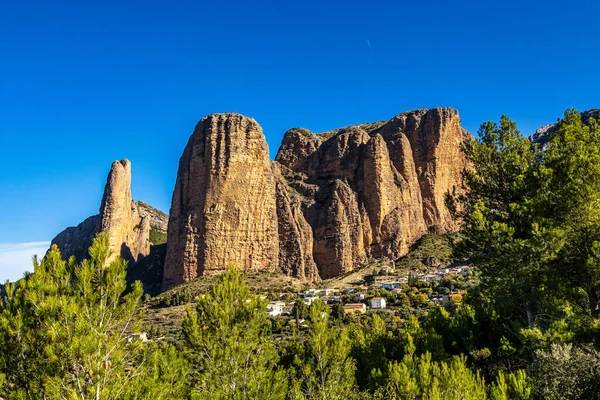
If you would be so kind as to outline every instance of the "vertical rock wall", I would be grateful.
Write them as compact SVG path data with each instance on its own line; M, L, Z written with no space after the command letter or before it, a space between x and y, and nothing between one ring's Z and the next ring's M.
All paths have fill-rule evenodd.
M248 270L277 270L279 265L279 243L275 191L275 178L272 172L267 145L261 128L254 120L238 114L215 114L204 118L199 122L186 147L180 161L170 214L163 287L167 288L202 275L222 271L231 263Z

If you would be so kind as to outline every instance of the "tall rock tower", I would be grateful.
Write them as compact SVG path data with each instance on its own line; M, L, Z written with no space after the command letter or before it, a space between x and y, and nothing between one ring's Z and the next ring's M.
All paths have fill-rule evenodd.
M169 219L167 246L163 283L165 289L202 275L223 271L230 264L249 270L276 270L278 266L279 245L275 193L275 179L272 172L267 144L261 128L255 120L234 113L208 115L198 123L180 159Z
M61 232L52 240L52 244L56 244L64 258L74 256L79 260L85 258L95 236L100 232L108 232L110 249L112 254L111 259L119 255L131 263L136 262L150 253L150 228L165 230L161 226L161 222L167 216L155 215L159 213L154 210L148 211L149 207L143 204L132 201L131 188L131 164L129 160L125 159L112 163L106 182L101 204L99 214L88 218L77 226L68 228Z
M148 255L150 251L149 235L150 231L150 218L141 218L137 206L133 203L131 193L131 164L129 160L124 159L113 162L107 179L101 204L98 225L98 232L108 232L109 244L113 258L120 255L127 260L136 262L141 257Z

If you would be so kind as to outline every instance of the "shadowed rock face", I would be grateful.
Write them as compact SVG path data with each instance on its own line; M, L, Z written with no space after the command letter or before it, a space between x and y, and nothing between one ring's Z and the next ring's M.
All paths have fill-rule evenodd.
M51 240L51 245L57 245L64 259L67 259L73 256L80 261L88 256L88 250L92 243L93 239L98 232L98 228L100 217L99 214L89 217L75 227L68 227Z
M287 131L274 162L269 161L267 146L260 126L252 119L236 114L214 114L201 120L189 141L180 161L169 222L168 243L163 289L185 282L199 275L221 271L231 262L245 269L277 269L287 274L311 280L333 277L351 270L370 257L398 257L408 252L408 247L429 229L444 232L458 227L445 206L445 195L457 195L461 188L461 172L467 165L460 146L472 136L461 127L458 112L448 108L404 112L388 121L348 127L316 135L305 129L297 128Z
M163 285L165 289L202 275L223 271L231 263L248 270L277 270L279 265L279 246L274 175L271 169L267 144L261 128L253 119L237 114L215 114L204 118L199 122L186 147L180 161L170 214Z
M540 146L542 150L546 150L549 141L552 136L557 133L559 128L557 122L552 124L548 124L538 128L534 134L530 136L531 142L536 143ZM583 125L589 125L591 119L600 120L600 109L592 109L581 112L581 117Z
M128 159L113 162L108 175L100 208L99 214L88 218L76 227L67 228L52 240L52 244L56 244L64 258L74 257L80 261L88 256L88 249L97 233L102 232L108 232L110 249L113 258L119 255L133 264L150 253L149 229L166 230L164 226L166 216L143 203L133 202L131 195L131 164Z

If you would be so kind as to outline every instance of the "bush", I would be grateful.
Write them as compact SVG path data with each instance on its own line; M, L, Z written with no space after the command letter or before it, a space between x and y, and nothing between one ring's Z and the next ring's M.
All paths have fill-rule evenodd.
M536 389L536 393L540 398L552 400L565 399L590 399L597 398L600 388L600 352L590 347L574 347L570 344L562 345L553 344L549 351L539 350L535 353L537 360L533 367L533 377Z

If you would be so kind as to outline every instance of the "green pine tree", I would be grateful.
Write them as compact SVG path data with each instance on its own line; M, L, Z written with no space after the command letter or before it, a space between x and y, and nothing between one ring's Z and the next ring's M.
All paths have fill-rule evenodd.
M240 270L230 267L222 276L219 283L212 288L209 294L199 299L195 310L188 308L187 315L183 321L183 330L188 348L193 353L192 362L195 368L192 393L192 399L285 399L287 388L285 371L277 365L279 358L270 333L270 324L265 310L267 305L257 296L251 293Z
M3 353L0 359L0 370L5 378L1 390L1 396L10 399L128 399L138 398L140 382L149 382L144 391L154 398L181 397L183 383L168 387L160 380L146 379L155 375L160 363L165 363L163 351L172 356L172 350L162 350L154 344L128 340L129 335L137 329L140 316L141 283L136 282L124 297L126 262L119 257L109 262L108 236L103 233L97 236L89 250L90 258L77 265L73 258L65 263L55 245L41 262L34 260L34 273L13 285L7 285L7 295L2 302L0 318L0 347ZM184 381L185 365L170 372L173 381Z
M354 363L350 355L351 349L351 342L346 330L337 326L329 327L328 321L329 313L328 307L320 301L315 301L310 308L310 328L305 342L298 348L298 352L295 356L294 364L296 375L290 395L291 399L331 400L346 399L355 395L356 391L354 372L355 368Z

